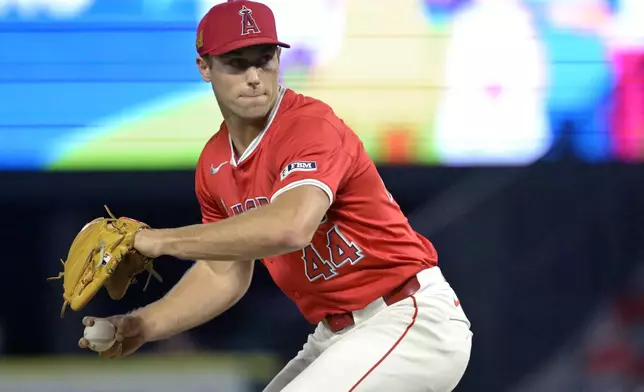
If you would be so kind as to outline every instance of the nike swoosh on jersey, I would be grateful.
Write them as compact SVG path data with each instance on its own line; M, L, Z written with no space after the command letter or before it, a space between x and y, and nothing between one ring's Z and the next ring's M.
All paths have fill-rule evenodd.
M215 167L214 167L211 163L210 170L211 175L217 174L222 167L226 164L230 162L226 161L224 162L222 162L219 166Z

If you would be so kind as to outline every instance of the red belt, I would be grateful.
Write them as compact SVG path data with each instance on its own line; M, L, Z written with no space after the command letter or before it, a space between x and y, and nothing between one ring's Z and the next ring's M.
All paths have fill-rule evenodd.
M420 288L420 284L416 275L414 275L402 284L392 290L382 297L386 305L389 306L409 297L416 293ZM352 311L347 313L335 314L329 315L325 317L326 326L333 332L338 332L355 324Z

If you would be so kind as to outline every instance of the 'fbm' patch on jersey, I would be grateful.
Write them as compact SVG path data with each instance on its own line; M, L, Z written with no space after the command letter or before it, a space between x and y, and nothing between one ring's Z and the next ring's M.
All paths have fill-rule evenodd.
M280 176L283 181L287 176L293 172L302 171L306 172L310 172L317 171L317 165L315 161L295 161L297 162L292 162L287 165L282 171Z

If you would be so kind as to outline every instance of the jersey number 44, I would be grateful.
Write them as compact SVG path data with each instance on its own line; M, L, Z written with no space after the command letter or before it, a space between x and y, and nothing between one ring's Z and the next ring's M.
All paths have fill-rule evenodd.
M323 257L321 252L312 244L307 245L302 251L302 258L304 262L305 274L310 281L314 281L322 278L326 280L330 279L338 275L338 269L348 263L354 265L364 258L364 254L359 246L349 240L344 236L335 224L326 234L327 241L325 254L329 257Z

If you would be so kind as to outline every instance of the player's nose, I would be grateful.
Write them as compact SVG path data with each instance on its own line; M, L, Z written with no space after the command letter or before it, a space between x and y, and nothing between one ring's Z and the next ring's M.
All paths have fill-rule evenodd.
M259 75L259 71L257 67L249 67L246 71L246 80L249 85L257 86L260 82Z

